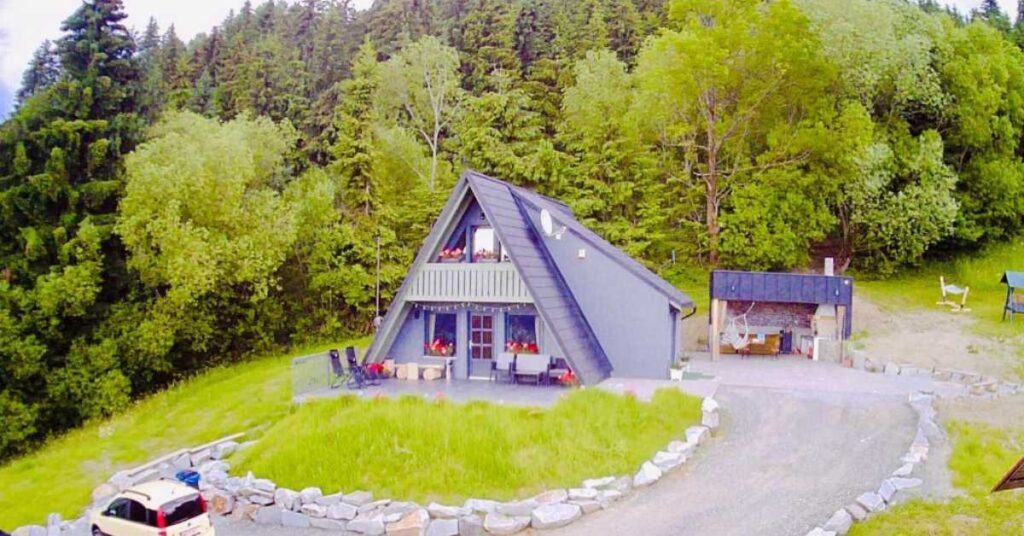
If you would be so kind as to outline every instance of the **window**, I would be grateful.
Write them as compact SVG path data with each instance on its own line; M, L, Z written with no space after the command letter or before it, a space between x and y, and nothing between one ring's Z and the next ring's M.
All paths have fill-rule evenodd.
M129 506L130 500L121 497L110 504L105 513L106 516L119 518L122 519L129 519Z
M505 348L507 352L520 353L528 353L532 354L539 353L539 340L537 326L537 318L535 315L519 314L508 314L506 317L506 341Z
M453 313L427 313L426 318L426 332L425 349L427 355L445 357L454 355L456 350L457 316Z
M494 262L498 260L499 256L499 243L492 227L475 227L472 234L473 262Z
M149 524L149 512L142 504L133 500L129 500L128 516L128 520L134 522L142 524Z
M479 315L470 313L470 357L473 359L482 359L486 360L493 359L494 349L494 319L493 315Z
M200 496L198 494L186 497L165 504L160 508L164 513L167 527L170 527L202 515L204 510Z

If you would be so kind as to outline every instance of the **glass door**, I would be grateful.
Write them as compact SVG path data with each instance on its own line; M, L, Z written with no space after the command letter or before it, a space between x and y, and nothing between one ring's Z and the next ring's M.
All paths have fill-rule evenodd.
M478 314L471 312L469 326L469 369L471 377L480 378L490 378L491 363L494 357L494 315Z

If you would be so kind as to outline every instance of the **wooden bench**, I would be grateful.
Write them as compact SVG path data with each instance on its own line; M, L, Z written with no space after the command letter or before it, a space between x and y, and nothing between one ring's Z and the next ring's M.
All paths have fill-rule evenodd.
M549 371L551 367L551 359L550 355L544 354L517 354L513 362L512 371L512 377L517 383L520 376L528 376L533 377L538 385L547 381Z

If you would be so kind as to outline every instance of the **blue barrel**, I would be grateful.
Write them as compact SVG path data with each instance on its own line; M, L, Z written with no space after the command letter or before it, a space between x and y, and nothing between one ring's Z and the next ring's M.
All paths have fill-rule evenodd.
M186 485L198 489L199 487L200 473L192 470L182 470L175 474L175 478Z

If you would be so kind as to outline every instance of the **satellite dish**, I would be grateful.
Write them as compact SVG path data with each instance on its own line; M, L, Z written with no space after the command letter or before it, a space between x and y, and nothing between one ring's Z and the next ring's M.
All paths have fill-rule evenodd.
M550 212L546 209L542 209L540 213L540 217L541 225L543 231L547 236L551 236L554 230L552 218Z
M540 215L541 227L545 235L549 237L553 237L557 240L560 240L566 229L564 226L557 230L555 228L551 213L546 209L541 209Z

